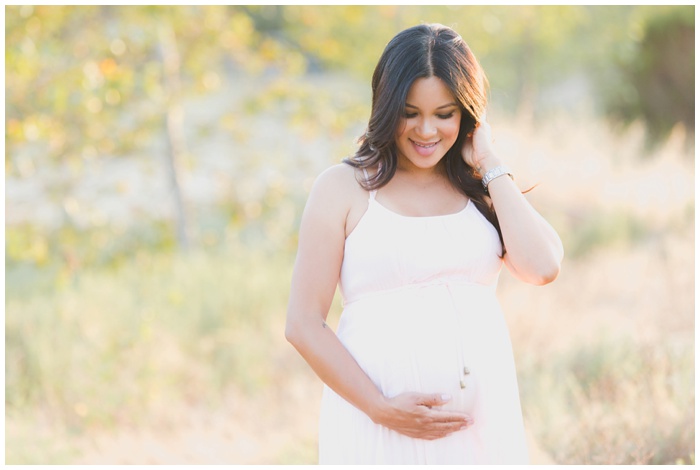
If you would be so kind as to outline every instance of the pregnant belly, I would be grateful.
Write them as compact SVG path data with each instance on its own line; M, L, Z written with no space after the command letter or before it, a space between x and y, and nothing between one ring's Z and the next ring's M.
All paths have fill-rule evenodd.
M498 319L500 311L491 291L481 286L460 286L435 285L426 287L406 288L399 291L373 295L347 305L342 315L337 335L362 368L386 396L391 397L404 392L442 393L451 394L452 400L443 408L472 412L479 401L480 378L489 364L484 359L495 336L502 336L494 319Z

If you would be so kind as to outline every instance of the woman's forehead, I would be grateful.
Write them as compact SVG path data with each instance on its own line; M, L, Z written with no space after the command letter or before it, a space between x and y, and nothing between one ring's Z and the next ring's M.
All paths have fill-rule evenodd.
M406 99L406 105L419 108L424 107L436 108L449 106L458 104L449 87L438 77L433 76L426 78L419 78L415 80L409 89Z

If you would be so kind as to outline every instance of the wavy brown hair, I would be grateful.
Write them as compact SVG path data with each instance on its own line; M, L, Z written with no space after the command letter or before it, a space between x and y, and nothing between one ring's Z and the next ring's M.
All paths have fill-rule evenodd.
M496 229L503 246L503 240L497 217L481 184L481 178L476 170L464 162L461 151L464 141L474 130L480 116L484 114L487 103L488 81L482 68L464 40L452 29L439 24L425 24L409 28L399 33L389 42L381 56L372 77L372 107L367 131L358 140L360 145L355 155L342 161L356 168L377 168L376 173L360 183L367 190L377 189L387 184L396 172L398 157L396 142L396 133L404 112L405 102L410 88L416 79L437 77L451 90L461 110L460 130L456 141L443 158L447 174L451 183L469 197L477 208Z

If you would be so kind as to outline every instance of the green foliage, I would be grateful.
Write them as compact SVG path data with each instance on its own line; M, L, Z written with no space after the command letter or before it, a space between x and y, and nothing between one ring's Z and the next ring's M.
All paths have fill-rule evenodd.
M500 107L512 110L527 108L536 113L544 112L537 98L541 92L573 76L584 75L607 93L623 93L628 85L620 75L625 66L637 62L642 28L661 13L693 17L680 7L605 6L296 6L264 6L245 7L259 32L272 35L303 55L311 71L340 70L351 73L368 83L375 65L386 43L400 30L416 24L438 22L453 27L461 34L484 65L492 85L493 97ZM609 98L604 94L593 97L593 108L605 109Z
M522 99L532 99L527 94L562 79L582 66L575 58L582 49L574 39L589 25L588 14L584 7L486 6L390 6L263 6L249 7L248 11L259 29L279 35L305 55L312 71L324 69L348 71L368 83L377 61L386 43L400 30L421 23L442 23L455 28L464 38L485 66L497 98L501 106L514 108Z
M679 122L684 124L689 131L694 129L695 103L694 49L695 41L694 18L694 6L683 6L672 8L666 8L647 20L640 34L638 46L630 57L619 61L623 83L607 104L611 113L626 122L641 119L648 125L650 141L658 143L667 137L674 125Z
M562 235L565 245L567 256L572 259L581 257L596 249L611 246L623 246L641 241L651 234L651 230L646 222L633 214L623 210L590 213L578 220L565 227Z
M633 7L531 6L406 7L392 6L281 6L264 5L243 7L8 7L8 87L16 91L10 100L10 136L20 138L27 127L30 135L44 135L41 129L53 127L56 154L71 147L63 136L68 129L46 125L40 129L37 116L24 125L13 108L24 103L23 110L46 106L52 111L42 117L59 123L76 104L86 106L88 113L80 113L85 125L103 120L110 113L145 98L157 104L164 99L156 30L159 24L168 23L175 29L181 54L185 79L200 93L216 87L224 78L224 65L231 64L245 72L261 72L266 63L277 63L286 73L299 74L309 65L311 70L332 69L348 71L368 80L384 45L398 30L422 22L441 22L457 28L485 64L498 98L512 105L530 97L526 95L588 68L597 73L607 69L616 56L625 56L634 43L633 30L639 19L657 12ZM99 148L112 148L123 140L94 128L87 135L111 139L112 145L105 143ZM38 96L30 96L29 90L39 90ZM97 112L102 119L90 119ZM132 131L143 128L137 124Z
M51 163L78 162L99 156L148 151L152 141L162 139L164 109L173 98L165 85L162 30L172 27L180 56L184 97L214 92L231 73L259 75L267 70L287 78L309 71L333 70L352 73L367 83L384 45L398 30L422 22L441 22L458 29L484 64L490 78L495 99L503 108L537 107L536 98L540 91L578 73L591 76L606 91L600 103L630 119L642 115L661 136L677 121L691 123L687 105L692 104L692 40L694 25L693 7L487 6L210 6L206 7L126 6L22 6L6 8L7 123L6 130L6 167L11 174L21 170L21 154L29 153L35 168ZM286 99L293 99L293 93L287 89Z
M6 143L5 166L8 175L24 178L35 176L40 170L71 169L62 183L54 186L50 196L59 204L63 204L81 175L84 163L94 159L135 154L148 159L162 147L173 148L167 122L184 98L212 92L220 88L227 73L260 74L273 65L285 74L296 73L304 67L276 41L257 34L249 17L238 7L93 6L11 6L6 9L6 66L7 70Z
M101 268L118 266L135 256L139 256L144 253L171 253L175 247L175 240L168 224L164 222L153 221L139 225L126 227L101 226L81 228L71 225L65 225L53 230L43 229L35 225L25 224L8 227L6 231L6 269L11 269L13 275L7 277L6 285L17 292L26 290L28 278L43 279L50 285L57 283L61 285L72 282L82 275L82 270L87 267Z

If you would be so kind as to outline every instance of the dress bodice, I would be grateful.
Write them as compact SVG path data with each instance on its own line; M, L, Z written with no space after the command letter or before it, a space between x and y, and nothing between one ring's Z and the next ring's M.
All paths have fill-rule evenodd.
M346 240L340 279L340 288L345 305L369 294L399 289L410 286L453 281L495 286L502 264L502 248L496 229L478 210L471 200L457 213L439 216L421 217L404 216L388 209L375 199L376 191L371 191L367 210Z

